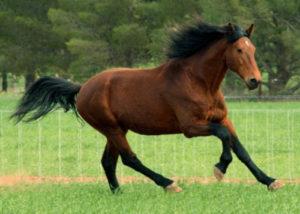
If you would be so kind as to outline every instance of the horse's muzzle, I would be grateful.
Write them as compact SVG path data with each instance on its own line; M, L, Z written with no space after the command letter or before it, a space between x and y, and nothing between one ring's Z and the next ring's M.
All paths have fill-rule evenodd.
M246 83L249 89L252 90L256 89L260 84L262 82L254 78L252 78L248 80L247 79Z

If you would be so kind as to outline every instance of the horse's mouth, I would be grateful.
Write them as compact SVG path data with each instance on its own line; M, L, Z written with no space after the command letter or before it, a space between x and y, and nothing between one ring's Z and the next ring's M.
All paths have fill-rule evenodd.
M260 81L245 81L247 86L249 90L253 90L257 88L258 88L259 84L260 86Z
M253 90L257 88L259 86L257 85L253 85L246 83L247 86L249 90Z

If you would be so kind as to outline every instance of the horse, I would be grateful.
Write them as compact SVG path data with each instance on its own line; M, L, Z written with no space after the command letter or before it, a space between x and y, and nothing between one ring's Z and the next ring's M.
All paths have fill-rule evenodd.
M220 88L222 81L229 70L236 73L245 83L249 90L257 89L262 79L261 74L255 60L255 47L250 39L254 28L253 24L245 30L238 26L230 23L223 26L214 26L200 21L192 25L186 26L171 35L166 62L155 68L147 69L115 68L101 72L92 77L82 85L59 78L49 77L42 77L33 83L25 93L11 117L16 119L16 123L22 121L29 122L42 117L58 106L62 107L65 111L72 110L95 129L106 137L107 141L101 161L110 189L114 193L120 190L119 184L116 175L116 167L119 156L125 165L143 174L165 190L169 192L178 192L182 191L175 181L151 170L142 163L131 148L126 138L128 130L144 135L183 134L188 138L202 136L214 136L220 139L222 143L222 151L219 162L215 164L213 171L218 181L222 180L232 160L232 150L238 158L249 169L256 179L270 190L276 190L283 186L281 182L274 178L267 175L257 166L241 143L229 117L223 94Z

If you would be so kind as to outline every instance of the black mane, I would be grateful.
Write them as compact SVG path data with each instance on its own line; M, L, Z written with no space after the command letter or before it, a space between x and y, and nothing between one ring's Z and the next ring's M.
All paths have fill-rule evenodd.
M178 31L171 36L170 43L167 55L168 59L181 58L185 58L190 56L201 50L205 49L213 43L223 38L227 38L229 42L233 42L242 37L248 35L243 29L236 25L232 25L232 28L228 25L220 27L221 26L214 26L201 22L191 26L183 28L184 29ZM233 27L234 31L231 31Z

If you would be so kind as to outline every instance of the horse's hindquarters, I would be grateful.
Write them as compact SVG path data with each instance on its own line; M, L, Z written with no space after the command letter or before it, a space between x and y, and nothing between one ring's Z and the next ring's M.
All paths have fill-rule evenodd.
M77 108L82 117L92 126L103 133L103 129L117 128L121 128L125 130L129 129L138 133L145 134L157 134L178 133L179 131L177 119L172 111L163 99L161 90L163 83L161 79L157 78L157 73L149 71L132 71L120 70L122 71L105 72L95 76L85 83L82 87L77 97Z

